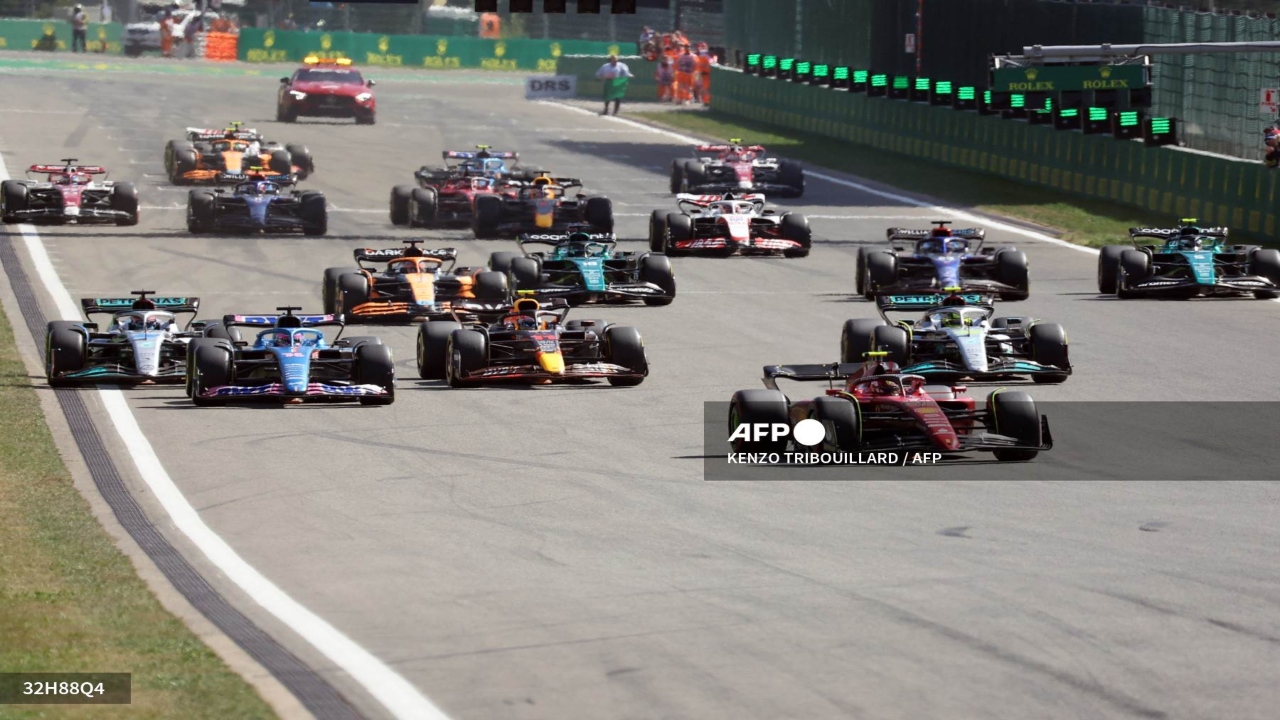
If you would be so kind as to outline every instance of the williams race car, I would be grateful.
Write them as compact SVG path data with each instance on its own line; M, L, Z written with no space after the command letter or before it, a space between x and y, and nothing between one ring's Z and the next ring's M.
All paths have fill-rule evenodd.
M332 315L293 315L297 307L280 307L281 315L226 315L221 322L204 327L204 336L189 342L187 394L196 405L204 406L251 400L282 400L294 404L310 400L346 401L357 400L364 405L390 405L394 400L394 364L392 353L377 337L362 337L328 340L316 327L333 326L341 328L344 324ZM263 328L251 342L241 340L240 327Z
M1184 219L1183 226L1176 228L1130 228L1131 246L1114 245L1101 248L1098 264L1098 289L1101 294L1115 294L1122 299L1142 297L1166 297L1179 298L1251 295L1259 300L1280 297L1280 251L1251 245L1227 245L1228 228L1203 228L1196 226L1196 219ZM1138 244L1143 237L1163 240L1161 244Z
M474 196L472 229L476 238L481 239L528 233L565 231L573 225L589 224L595 232L613 232L614 219L611 199L603 196L588 196L580 192L571 194L569 190L583 188L580 180L568 178L554 178L548 174L542 174L529 181L508 181L498 194L485 194Z
M380 249L364 248L352 252L359 268L329 268L325 270L323 292L325 313L340 314L347 323L363 320L424 320L451 319L454 302L471 301L504 304L509 302L511 296L505 272L492 272L483 267L456 267L457 249L424 250L419 247L423 240L405 240L409 247ZM364 266L366 262L385 263L385 269Z
M76 165L76 158L62 159L63 165L32 165L27 169L28 178L33 173L46 173L46 180L4 180L0 189L0 215L5 223L65 224L112 223L123 226L137 225L138 219L138 191L132 182L94 181L94 175L107 175L105 167Z
M1023 300L1029 296L1029 272L1026 254L1013 247L982 248L985 232L981 229L950 229L950 221L933 221L933 230L889 228L886 233L889 241L915 240L914 251L895 245L892 252L863 247L859 249L856 271L856 291L870 300L877 294L939 291L948 287L961 287L964 291L999 295L1002 300Z
M324 235L327 231L327 210L323 193L316 191L285 191L292 181L281 177L265 177L238 183L229 193L223 187L191 190L188 199L187 216L188 230L193 233L222 232L301 232L310 236Z
M46 335L46 376L51 387L88 381L133 382L147 383L186 380L187 342L199 335L203 323L192 325L199 306L199 297L147 297L155 291L132 291L136 298L86 298L81 301L85 316L112 315L111 320L104 330L95 322L52 321L48 323ZM178 328L177 315L190 314L184 327Z
M451 388L470 387L490 383L526 383L539 384L606 379L613 386L638 386L648 374L648 363L640 333L634 328L610 324L600 320L565 320L569 307L563 300L553 300L544 305L531 298L521 297L497 316L485 314L491 321L474 323L432 321L419 326L417 358L420 378L429 379L447 379Z
M1028 461L1054 446L1046 417L1039 413L1033 399L1024 392L999 389L990 393L980 408L964 386L929 385L923 376L906 372L879 352L871 352L862 364L847 363L768 366L764 367L764 390L738 390L730 404L728 426L734 453L783 453L793 441L787 438L754 440L743 439L739 427L759 423L791 426L810 418L824 425L825 436L818 446L796 446L800 452L937 451L947 455L970 452L991 452L997 461ZM822 396L794 401L778 389L777 380L828 382L830 388Z
M618 303L641 301L650 306L669 305L675 297L676 285L670 261L665 255L649 252L619 252L613 233L594 233L578 230L565 233L525 234L518 240L522 253L495 252L490 255L489 267L493 270L507 273L511 289L538 299L562 298L574 305L593 302ZM546 244L552 248L545 252L528 252L527 247Z
M238 181L252 169L261 168L258 172L303 180L314 172L314 163L307 146L296 144L283 145L268 141L254 129L245 129L237 122L223 130L213 129L187 128L185 140L171 140L165 148L165 166L167 175L174 185L213 184Z
M869 351L887 350L889 360L902 364L903 372L948 379L968 378L981 381L1028 376L1037 383L1063 383L1071 373L1066 333L1060 325L1025 317L994 317L993 298L974 293L961 294L959 288L948 288L950 295L926 294L880 295L875 299L882 319L852 319L845 322L841 339L841 362L857 362ZM918 320L892 321L889 312L921 311L924 315Z
M671 194L690 193L694 194L721 193L734 191L761 192L771 196L798 197L803 195L805 186L804 171L800 165L792 161L766 157L763 146L741 146L741 140L735 138L727 145L701 145L694 147L694 159L677 159L671 164L670 189Z
M374 124L376 119L376 99L373 89L375 80L365 80L358 71L350 67L352 61L348 58L326 59L308 55L304 60L304 66L295 71L291 77L280 78L281 86L278 91L276 122L295 122L299 116L354 118L357 124Z
M779 215L776 210L765 206L765 196L758 194L737 195L729 193L722 196L682 194L677 196L680 212L652 211L649 227L649 241L651 250L673 256L693 254L717 256L742 255L782 255L786 257L806 257L811 249L811 232L807 218L801 213L789 212Z

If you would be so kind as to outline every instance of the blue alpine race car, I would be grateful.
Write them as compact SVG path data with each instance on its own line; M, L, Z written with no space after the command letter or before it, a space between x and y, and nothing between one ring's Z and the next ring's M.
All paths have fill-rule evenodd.
M394 400L395 371L391 351L376 337L358 337L329 341L316 327L344 325L333 315L294 315L295 307L280 307L281 315L226 315L222 322L205 326L203 337L192 340L188 346L188 372L187 393L197 406L221 405L227 402L268 399L298 404L308 400L356 400L365 405L390 405ZM262 328L251 342L242 340L239 327Z
M596 233L575 229L569 232L522 235L518 241L523 253L493 252L488 263L492 270L507 273L509 286L513 292L541 299L561 298L573 304L595 303L625 303L639 301L651 306L669 305L675 297L676 286L670 260L665 254L650 252L619 252L614 233ZM545 252L529 252L524 249L533 245L548 245L551 249Z
M327 210L324 194L317 191L285 191L293 181L285 177L269 176L236 183L229 194L224 187L194 189L189 193L187 211L188 230L193 233L218 232L301 232L310 236L324 235L327 231Z
M1249 245L1227 245L1228 229L1220 227L1207 228L1197 227L1195 219L1184 219L1181 228L1130 228L1131 246L1113 245L1102 248L1099 256L1097 277L1099 293L1116 295L1122 299L1141 297L1168 297L1179 298L1251 295L1259 300L1280 297L1280 251ZM1139 244L1141 237L1163 240L1162 244Z
M932 230L889 228L886 233L889 241L904 240L916 241L913 251L897 244L889 251L863 247L859 249L856 272L856 292L870 300L881 294L937 292L949 287L961 287L965 293L976 292L1000 296L1004 300L1024 300L1030 293L1028 262L1025 253L1011 246L983 248L985 229L950 229L950 221L934 221Z

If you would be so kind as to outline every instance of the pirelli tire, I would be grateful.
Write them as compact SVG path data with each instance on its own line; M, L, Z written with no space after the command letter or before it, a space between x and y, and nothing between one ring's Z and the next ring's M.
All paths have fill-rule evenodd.
M667 228L666 223L667 212L658 208L651 213L649 224L649 234L648 232L650 250L654 252L664 252Z
M371 289L368 277L362 273L350 273L339 276L334 301L336 306L344 316L346 322L355 322L359 318L352 312L355 308L370 301Z
M1117 296L1122 299L1130 299L1138 296L1134 289L1135 284L1144 280L1150 275L1151 256L1143 251L1135 249L1127 249L1121 254L1120 263L1120 272L1117 284Z
M604 357L606 362L626 368L633 373L638 373L641 377L609 377L608 381L611 386L626 387L640 385L648 374L649 368L642 338L638 330L634 327L613 325L605 329Z
M276 149L269 152L268 169L273 172L288 177L293 175L293 161L290 153L284 149Z
M387 393L383 395L359 396L360 405L378 406L391 405L395 399L395 364L391 349L385 345L366 342L356 346L355 353L356 357L353 367L353 379L356 384L365 385L374 385L384 389Z
M319 191L306 191L301 194L299 198L300 205L299 210L299 216L302 221L304 234L308 236L324 236L327 232L327 210L325 196Z
M502 219L503 205L503 199L495 195L480 195L475 198L474 213L472 220L472 228L474 236L478 239L490 239L498 236Z
M232 351L220 341L214 341L199 344L192 350L188 371L191 376L190 387L191 391L190 396L196 406L209 406L224 405L226 401L219 398L203 397L204 393L210 389L231 384L233 379L233 370Z
M488 339L485 333L474 330L460 329L451 333L448 346L448 361L446 367L446 378L450 387L457 388L473 387L480 384L478 380L469 379L467 375L483 369L488 366Z
M683 165L684 183L685 192L691 191L707 184L706 169L705 164L698 160L686 160Z
M188 195L187 222L189 233L206 233L215 231L217 216L217 196L212 190L202 189L195 189L190 191Z
M542 286L542 277L541 266L537 259L530 257L520 257L512 260L507 275L507 282L512 292L518 293L523 290L535 290Z
M997 390L988 396L987 405L989 421L995 434L1011 437L1028 448L1022 449L998 449L993 452L995 459L1002 462L1030 461L1038 455L1038 449L1043 443L1041 419L1033 399L1026 392Z
M300 180L304 180L315 172L314 160L310 150L306 145L298 144L287 144L285 148L289 154L291 166L298 168L297 177Z
M325 270L322 285L322 300L324 312L328 314L337 314L342 312L338 287L340 277L347 274L359 274L359 269L348 267L332 267Z
M1031 349L1031 359L1035 362L1069 371L1071 366L1069 361L1067 337L1064 327L1056 323L1035 323L1028 329L1028 336ZM1067 380L1069 372L1060 373L1038 373L1031 375L1035 383L1061 383Z
M1012 287L1014 291L1005 291L1000 294L1002 300L1009 301L1016 301L1025 300L1030 294L1029 265L1025 252L1010 248L999 250L995 255L997 279L1002 283Z
M515 259L525 257L524 253L505 251L495 251L490 254L488 263L488 267L491 271L498 272L505 274L510 268L512 263Z
M175 149L173 164L170 170L170 180L175 185L190 185L195 183L184 177L186 173L197 170L199 166L199 155L193 146Z
M3 214L3 221L7 223L21 222L15 213L28 209L29 201L29 192L27 186L22 181L9 179L0 184L0 210Z
M1263 277L1280 287L1280 251L1269 248L1261 248L1256 250L1250 255L1249 266L1250 274ZM1275 289L1254 291L1255 297L1259 299L1269 299L1280 297L1280 293Z
M110 197L110 206L113 211L125 213L125 217L116 218L116 226L136 226L139 221L139 199L138 190L133 182L118 182L113 185Z
M431 227L436 223L439 206L438 195L435 189L417 187L412 190L409 202L409 226L414 227Z
M866 277L865 260L866 248L859 246L857 253L855 267L855 293L859 296L865 297L866 289Z
M475 274L472 291L477 301L503 302L509 300L513 294L509 279L508 274L494 271L485 271Z
M667 229L663 251L668 257L674 257L686 254L688 251L676 249L676 243L693 239L694 235L693 219L684 213L669 213L666 217L666 225Z
M452 333L463 328L460 323L451 321L429 321L420 324L417 335L416 350L416 361L419 378L426 380L442 380L446 378L446 368L449 356L449 340Z
M803 167L794 161L782 160L778 168L778 180L780 184L788 188L786 195L797 198L803 196L805 189L805 175Z
M842 363L860 363L866 361L866 354L876 349L874 343L874 334L876 329L888 325L884 320L868 318L858 318L845 321L842 331L840 345L840 358Z
M780 233L783 238L799 243L799 247L785 250L783 256L791 258L806 257L810 254L811 244L811 229L806 216L800 213L790 212L782 216L780 226Z
M761 389L735 391L729 406L728 421L728 434L732 439L742 426L753 427L759 425L771 426L778 424L790 426L789 405L786 396L778 390ZM756 453L765 454L786 452L789 440L785 437L774 439L769 435L757 440L750 437L729 440L734 453Z
M684 160L674 160L671 164L669 186L670 193L674 195L683 192L684 182Z
M643 297L644 304L648 306L666 306L672 303L676 294L676 283L672 266L669 258L662 254L647 254L641 257L639 267L639 281L646 283L652 283L662 289L663 296Z
M614 218L612 201L607 197L599 196L585 198L584 217L587 223L600 233L611 233L614 229Z
M1101 248L1098 258L1097 269L1097 285L1099 293L1108 295L1117 293L1120 270L1121 255L1133 247L1122 245L1109 245Z
M856 452L860 449L861 427L860 411L856 403L845 398L821 396L814 399L809 408L808 417L822 424L825 431L824 437L818 448L810 448L825 453L846 452Z
M71 321L52 321L47 324L46 341L46 377L51 387L67 386L72 382L55 376L62 373L73 372L84 369L87 359L87 338L83 331L79 329L79 324Z
M891 253L879 251L865 252L864 259L866 274L864 289L864 295L869 299L873 298L879 292L897 282L898 272L897 257Z
M411 185L400 185L392 187L389 204L389 214L392 224L398 226L408 226L410 222L409 207L410 198L415 188Z

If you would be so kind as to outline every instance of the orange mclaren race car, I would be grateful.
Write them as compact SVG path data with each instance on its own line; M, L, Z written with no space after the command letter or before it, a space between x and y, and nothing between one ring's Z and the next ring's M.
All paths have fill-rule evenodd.
M323 293L325 312L335 314L342 313L347 323L376 319L397 320L419 320L454 319L453 311L459 309L470 311L492 304L510 303L507 275L484 267L455 267L457 251L452 248L425 250L419 247L421 240L406 240L407 248L357 249L353 252L359 268L330 268L325 271ZM386 263L385 270L364 266L365 262Z
M249 170L256 169L263 173L304 179L314 171L314 164L308 149L304 145L292 144L282 146L278 143L268 141L255 130L242 128L240 122L233 122L230 127L221 130L215 129L187 128L185 140L170 140L165 149L165 166L167 175L175 185L210 184L242 181Z

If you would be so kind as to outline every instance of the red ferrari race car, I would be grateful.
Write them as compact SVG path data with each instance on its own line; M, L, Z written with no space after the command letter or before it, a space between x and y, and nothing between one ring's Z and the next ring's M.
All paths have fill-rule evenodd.
M132 182L95 181L94 176L108 174L105 167L76 165L76 158L61 160L63 165L32 165L27 169L28 178L33 173L48 175L45 180L4 180L0 192L0 212L4 223L78 224L93 223L113 223L126 227L138 224L138 191Z
M766 207L764 195L758 194L736 195L729 193L722 196L682 194L677 196L680 212L672 213L655 209L650 218L649 239L651 250L671 256L694 254L716 256L781 254L786 257L805 257L810 253L811 232L807 218L801 213L789 212L779 215L775 209Z
M322 59L312 55L304 59L305 66L299 69L290 77L282 78L278 96L276 120L280 122L295 122L299 116L354 118L357 124L374 124L376 117L376 100L373 90L376 81L365 80L359 72L351 68L351 60L347 58Z
M977 451L990 451L998 461L1029 461L1054 445L1046 417L1038 413L1033 398L1021 391L996 390L988 394L982 408L963 386L927 385L923 376L902 373L896 363L885 361L886 352L870 352L863 364L849 364L765 366L764 373L765 390L741 390L734 394L729 409L729 432L734 453L784 453L792 440L784 435L775 439L771 433L756 441L738 430L743 425L780 423L793 428L808 418L820 422L826 433L816 446L799 446L799 452L842 453L884 450L903 451L935 451L946 455ZM829 382L826 393L810 400L793 401L777 388L777 379Z
M507 151L491 151L487 145L477 145L477 151L443 151L442 156L446 165L433 168L425 165L413 174L419 186L401 185L393 187L390 202L390 216L393 224L423 227L457 223L470 223L474 214L474 198L479 194L494 194L507 178L532 179L525 170L517 170L514 163L518 160L518 153Z
M773 196L800 197L804 194L805 180L803 167L792 161L766 157L764 147L757 145L743 146L739 138L730 139L730 145L699 145L694 148L694 159L676 159L671 165L670 193L721 193L733 191L763 192Z

